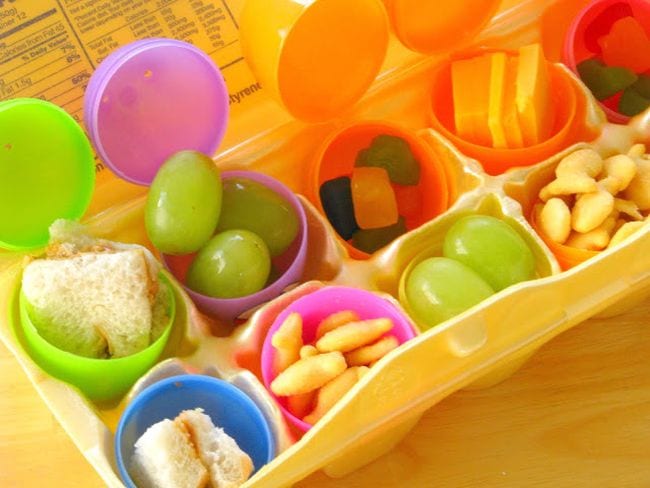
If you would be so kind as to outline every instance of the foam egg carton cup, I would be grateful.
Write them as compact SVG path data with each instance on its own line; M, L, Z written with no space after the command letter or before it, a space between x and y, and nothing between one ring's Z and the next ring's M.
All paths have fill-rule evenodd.
M443 161L455 189L446 212L402 236L366 260L352 259L328 222L307 198L300 197L308 219L309 244L306 268L300 284L255 311L234 328L200 314L178 284L173 285L177 300L177 315L170 338L160 362L141 378L117 405L99 405L89 402L76 389L47 375L34 364L23 347L20 332L9 326L17 318L16 288L20 283L22 254L0 253L0 337L18 360L44 401L109 487L121 487L113 452L114 432L123 408L145 387L161 379L183 373L207 374L227 380L240 388L256 402L271 425L280 455L257 473L245 486L287 486L322 468L329 476L342 476L388 452L409 432L425 411L460 388L487 388L514 373L538 348L556 336L595 314L615 314L650 296L650 231L647 227L616 248L602 253L563 273L557 260L531 225L528 214L540 187L552 178L553 170L564 155L588 143L603 155L625 151L636 142L650 142L650 110L624 126L608 124L598 105L576 78L572 78L585 109L579 123L585 134L594 135L538 164L496 176L486 175L479 162L463 155L454 145L429 127L425 107L429 96L427 89L441 57L419 57L404 68L384 74L356 108L342 119L312 127L290 122L229 149L215 160L221 169L260 170L283 181L300 194L308 194L310 157L329 135L348 125L373 120L396 120L413 131ZM411 260L424 253L439 255L444 232L459 218L468 214L485 214L503 219L523 237L534 252L538 278L509 287L463 313L419 335L392 352L376 366L302 438L291 429L261 381L259 357L265 334L276 316L291 302L330 283L368 289L401 308L398 298L399 279ZM143 226L144 197L111 208L86 222L94 236L149 245ZM480 42L507 49L536 40L535 19L516 9L511 17L497 17ZM534 8L545 4L541 1L531 1Z

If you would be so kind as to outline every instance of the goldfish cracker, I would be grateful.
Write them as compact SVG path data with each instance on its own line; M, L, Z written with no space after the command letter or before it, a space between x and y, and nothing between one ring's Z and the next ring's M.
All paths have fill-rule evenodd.
M368 365L372 365L392 350L399 346L399 340L394 336L381 337L393 327L393 322L388 318L360 320L358 314L351 310L342 310L325 317L318 325L315 338L317 348L310 344L303 345L299 352L300 359L275 378L269 387L275 395L287 397L285 406L294 416L312 424L319 420L369 369Z
M603 174L604 178L600 180L608 191L614 195L619 192L625 190L636 175L637 171L637 167L633 159L629 156L625 154L619 154L608 158L604 161Z
M644 144L641 143L637 143L632 146L628 151L627 155L630 157L635 160L644 156L646 152L646 148Z
M280 373L300 359L300 351L303 345L302 334L302 317L296 313L291 313L281 325L272 337L271 342L276 351L274 359L274 369L276 373Z
M634 159L637 166L637 173L626 189L623 194L625 198L635 202L641 211L650 210L650 159L644 154L643 156L635 157Z
M558 165L556 169L556 174L558 177L569 176L573 176L581 174L594 178L600 174L603 168L604 163L602 157L594 149L588 148L584 148L573 152L563 158Z
M356 312L349 310L344 310L335 313L323 319L317 328L316 335L316 341L327 333L341 326L351 322L359 321L360 319Z
M612 231L616 225L616 219L609 217L598 227L586 233L573 232L565 243L568 246L587 250L598 251L605 249L608 245L610 241Z
M289 411L295 416L299 418L302 418L313 410L314 405L318 391L317 389L303 394L293 395L287 397L286 406Z
M585 193L578 198L572 212L572 227L576 232L585 233L589 232L600 226L614 210L614 198L611 193L604 191Z
M347 367L345 360L341 352L335 351L310 357L304 359L300 359L278 375L273 381L270 386L273 393L279 396L284 396L297 395L307 393L317 389L329 382L344 371Z
M571 212L571 225L574 230L580 233L586 233L598 228L614 209L614 195L621 188L628 185L631 178L630 171L635 171L632 160L627 156L613 157L604 162L598 153L591 149L582 149L565 156L559 163L555 171L557 178L540 190L540 199L545 202L552 197L560 195L577 195L575 204ZM549 209L559 210L559 203L555 203ZM604 178L597 182L595 178L602 174ZM545 223L550 224L548 215ZM556 238L561 237L559 232Z
M372 364L380 359L392 350L399 346L398 340L393 336L388 336L383 338L382 338L372 344L358 348L344 355L348 366L359 366Z
M397 222L399 217L396 198L387 172L384 168L368 167L358 167L353 170L351 181L351 188L355 219L361 229L375 229L393 225Z
M571 233L571 211L566 203L559 198L555 197L548 200L541 210L539 221L540 227L544 234L554 241L561 244L565 242Z
M351 367L328 383L321 388L317 394L314 410L308 415L303 418L304 421L313 425L321 418L354 386L367 370L365 367Z
M615 198L614 203L614 209L619 212L624 214L630 218L635 221L640 221L644 219L643 215L640 212L638 206L635 202L618 198Z
M589 176L577 174L573 176L569 176L559 177L544 187L541 191L539 196L542 201L547 201L553 197L594 192L598 191L597 181Z
M561 160L555 171L557 178L541 190L539 196L542 201L547 200L547 204L537 204L534 209L540 232L552 241L571 247L593 251L599 251L616 244L641 227L627 224L636 223L648 218L638 200L644 203L643 178L644 162L649 161L644 144L636 144L630 148L626 154L616 154L604 160L592 149L584 149L573 152ZM567 238L566 215L571 206L570 233ZM591 189L595 184L596 191L577 191ZM641 191L634 186L640 183ZM615 235L617 239L611 244Z
M316 346L320 352L329 352L333 351L348 352L371 343L393 328L393 322L388 318L379 318L349 323L342 326L326 334L317 341Z
M597 183L595 178L601 173L604 163L600 155L592 149L580 149L564 157L558 165L555 171L557 178L543 188L540 193L540 198L545 201L554 196L596 192L598 189Z
M611 239L607 247L610 248L615 246L619 244L632 235L640 230L646 225L648 225L648 222L627 222L620 227L615 233Z
M301 348L299 353L300 359L304 359L310 357L315 356L319 354L319 352L314 346L310 345L306 345Z

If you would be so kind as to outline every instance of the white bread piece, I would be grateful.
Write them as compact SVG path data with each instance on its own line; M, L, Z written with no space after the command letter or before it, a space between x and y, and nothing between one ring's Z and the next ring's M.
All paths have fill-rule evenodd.
M152 281L156 281L161 268L160 264L151 252L146 248L137 244L131 244L106 240L91 236L87 227L77 222L64 219L56 219L49 228L50 240L48 248L46 249L47 257L57 258L70 257L82 252L106 252L125 251L133 249L139 249L144 252L147 262L151 279Z
M189 435L181 423L166 419L148 428L144 434L137 440L129 471L133 480L139 488L204 488L209 481L209 473L198 458L195 448L192 444Z
M152 282L144 252L138 248L115 252L87 252L63 258L33 260L26 266L23 276L23 291L32 308L32 315L40 334L53 345L75 354L91 357L106 357L106 352L113 357L128 356L144 349L149 345L152 322L152 302L158 283Z
M202 409L182 411L176 419L184 424L198 450L200 458L209 471L213 488L236 488L245 482L250 476L254 468L252 460L245 452L240 449L235 440L226 434L222 428L215 427L209 416L203 413Z

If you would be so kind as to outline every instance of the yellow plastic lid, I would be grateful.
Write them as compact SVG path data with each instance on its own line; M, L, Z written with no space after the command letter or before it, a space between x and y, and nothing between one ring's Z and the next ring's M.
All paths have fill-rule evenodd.
M94 186L95 174L93 153L89 142L81 128L67 112L51 103L36 99L11 99L0 103L0 249L17 250L33 249L46 245L49 239L49 227L57 218L79 219L89 206Z

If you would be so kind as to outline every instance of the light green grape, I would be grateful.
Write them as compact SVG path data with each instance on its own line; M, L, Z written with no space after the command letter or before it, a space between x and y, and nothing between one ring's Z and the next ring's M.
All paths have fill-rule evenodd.
M242 178L229 178L223 182L223 193L222 214L218 224L218 231L233 229L245 229L255 233L261 237L268 246L271 256L277 256L282 254L294 240L298 232L299 226L298 217L292 205L275 192L261 184L254 181Z
M186 284L194 291L217 298L235 298L250 295L264 288L269 276L271 268L271 260L267 246L259 236L247 230L229 230L215 235L199 252L188 270Z
M222 185L219 171L209 157L195 151L182 151L169 158L161 167L151 185L145 206L145 225L148 236L155 247L165 254L187 254L199 250L212 236L218 223L222 201Z
M532 252L524 240L514 229L504 222L496 218L482 215L473 215L461 219L454 224L445 236L443 251L444 256L462 262L476 272L497 291L519 282L535 278L535 259Z
M416 265L411 271L406 279L405 288L406 297L410 309L418 323L428 328L440 323L461 313L494 294L494 290L475 272L461 263L450 259L439 257L425 259Z

